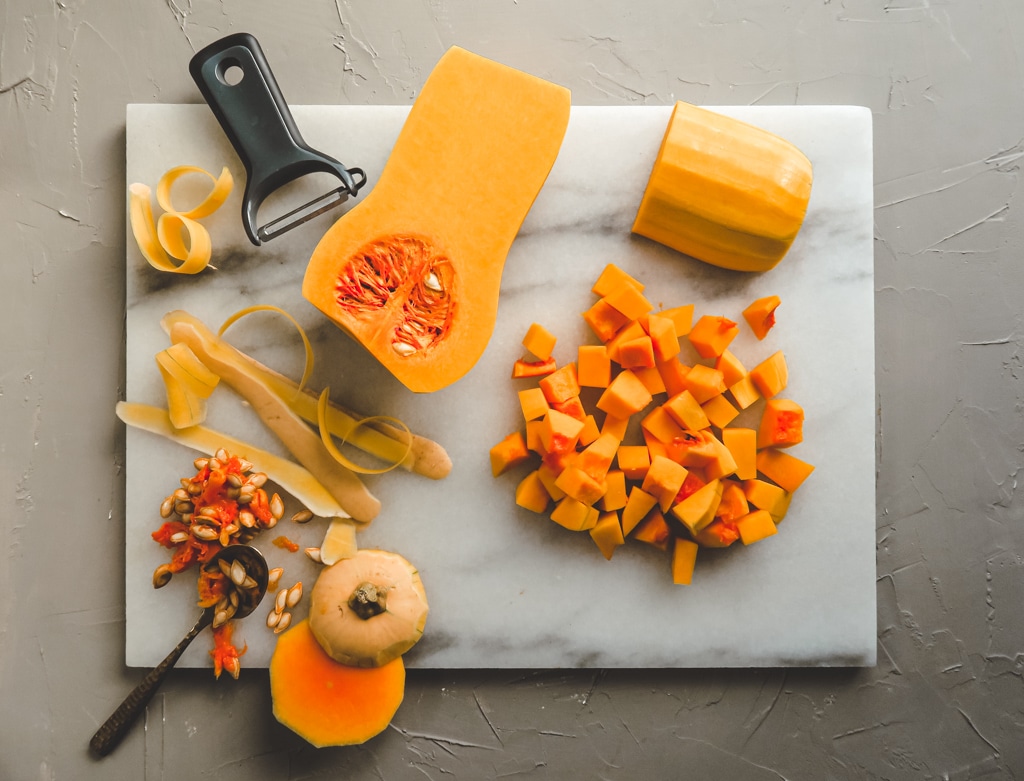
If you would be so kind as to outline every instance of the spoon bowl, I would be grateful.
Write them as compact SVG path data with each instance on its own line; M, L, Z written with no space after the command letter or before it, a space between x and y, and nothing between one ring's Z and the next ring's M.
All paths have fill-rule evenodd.
M193 627L160 664L149 672L93 736L90 742L91 751L100 756L106 756L118 745L149 702L169 672L195 637L207 626L219 624L231 619L241 619L251 614L261 602L267 591L269 578L269 567L262 553L252 545L234 544L222 548L204 565L204 569L211 572L219 569L228 576L238 597L236 605L222 616L220 611L225 610L215 605L205 609Z

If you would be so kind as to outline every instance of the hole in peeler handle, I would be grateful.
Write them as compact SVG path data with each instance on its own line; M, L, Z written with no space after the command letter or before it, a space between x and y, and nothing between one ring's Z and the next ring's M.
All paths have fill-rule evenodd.
M216 74L219 81L228 86L237 86L243 79L246 74L237 59L233 58L227 58L220 63L216 69Z

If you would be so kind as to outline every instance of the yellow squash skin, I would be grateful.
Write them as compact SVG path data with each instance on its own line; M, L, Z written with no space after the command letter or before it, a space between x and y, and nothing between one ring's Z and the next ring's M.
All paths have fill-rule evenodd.
M728 269L759 273L773 268L787 253L804 221L811 193L813 175L811 162L793 144L765 130L703 108L678 101L674 109L633 226L634 232L708 263Z
M487 345L495 324L500 282L507 253L557 157L569 120L570 94L567 89L453 46L439 60L414 104L379 179L365 198L331 227L316 247L306 269L302 290L308 300L367 349L403 384L415 392L431 392L452 384L473 367ZM378 300L366 308L339 282L351 278L353 268L371 269L373 256L386 268L396 255L409 264L373 291ZM441 303L420 308L432 326L442 325L427 345L403 352L394 345L404 337L400 327L408 317L407 300L433 296ZM426 286L429 271L444 291L435 297ZM388 276L378 270L362 278L378 280ZM404 254L391 248L405 246ZM358 282L349 288L361 292Z

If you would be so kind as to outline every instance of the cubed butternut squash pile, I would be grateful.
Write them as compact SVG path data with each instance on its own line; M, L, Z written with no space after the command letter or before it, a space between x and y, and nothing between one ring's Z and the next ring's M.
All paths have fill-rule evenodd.
M693 303L655 311L642 282L610 263L591 287L597 299L582 316L596 337L596 343L579 345L572 360L559 364L555 357L556 336L541 323L530 324L523 339L524 355L515 361L512 372L524 426L506 436L489 451L493 475L518 474L514 501L522 508L546 516L569 531L586 532L607 560L627 541L643 542L667 553L674 583L691 584L699 547L727 547L738 540L746 546L775 535L795 493L815 468L788 450L803 440L804 409L785 395L789 370L783 350L777 350L749 369L729 348L744 326L762 341L774 325L778 296L753 301L736 321L720 313L696 315ZM688 341L696 359L684 364L683 339ZM735 425L747 409L746 420L757 424Z

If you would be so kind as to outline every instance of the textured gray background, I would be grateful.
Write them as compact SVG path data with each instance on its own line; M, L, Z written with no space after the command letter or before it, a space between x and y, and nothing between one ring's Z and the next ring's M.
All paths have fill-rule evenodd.
M1020 421L1023 330L1016 300L1023 284L1020 162L1024 151L1024 4L1014 0L679 0L675 2L402 0L129 0L4 0L0 16L0 483L0 779L596 778L835 779L1006 779L1024 775L1024 534L1017 480L1024 435ZM290 103L409 103L441 51L454 43L569 86L576 104L859 104L872 108L875 126L879 664L868 670L414 672L394 726L362 748L315 752L273 720L263 672L213 687L207 671L179 671L161 691L146 718L115 755L99 763L86 754L87 739L140 675L123 667L123 432L111 409L123 392L124 118L128 102L198 102L185 65L194 51L222 35L244 29L260 38Z

